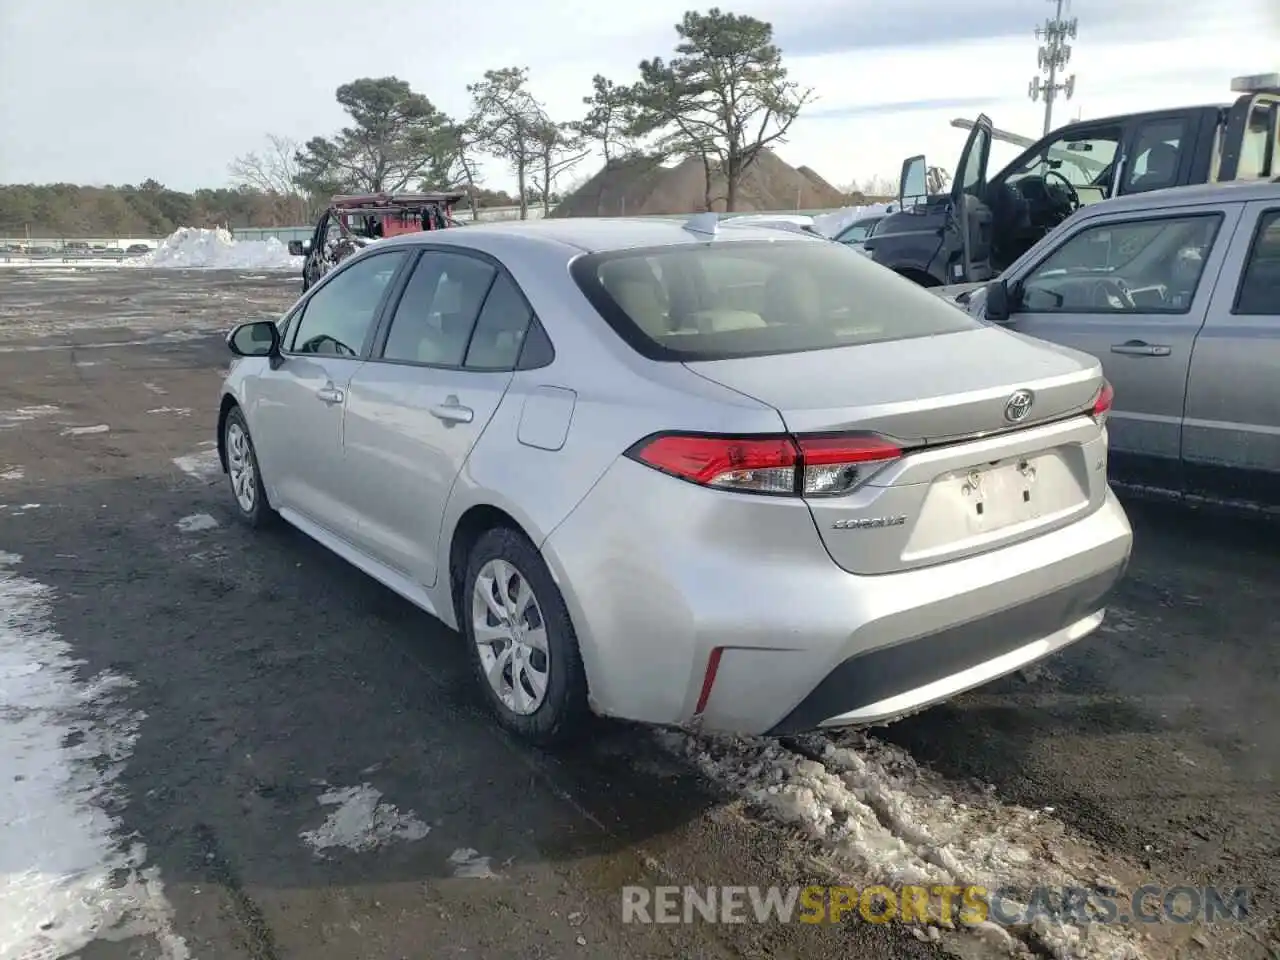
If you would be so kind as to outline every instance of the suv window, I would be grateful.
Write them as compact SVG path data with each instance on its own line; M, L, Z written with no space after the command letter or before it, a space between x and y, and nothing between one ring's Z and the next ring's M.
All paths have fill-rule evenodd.
M878 265L843 244L796 239L770 242L734 241L712 244L685 244L584 255L573 262L571 273L583 292L613 329L641 354L655 360L687 361L770 355L913 338L975 329L979 323L938 296Z
M1183 117L1146 121L1140 126L1132 159L1125 173L1124 193L1133 193L1176 186L1182 156L1181 149L1186 133L1186 121Z
M384 359L453 367L462 365L477 317L497 273L491 264L477 257L427 250L415 267L396 308L382 353Z
M1241 281L1234 312L1239 315L1280 316L1280 210L1271 210L1263 214L1253 242Z
M389 282L402 264L406 254L402 251L388 251L357 260L335 274L314 292L303 307L300 321L294 325L296 330L291 348L293 352L351 356L359 355L372 326Z
M1076 233L1047 257L1022 283L1022 311L1039 313L1185 313L1190 309L1203 269L1223 218L1219 213L1099 224Z

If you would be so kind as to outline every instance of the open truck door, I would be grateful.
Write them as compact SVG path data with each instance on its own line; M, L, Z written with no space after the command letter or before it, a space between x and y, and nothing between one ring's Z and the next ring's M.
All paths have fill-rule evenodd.
M981 282L989 279L995 274L991 263L992 247L993 217L991 209L986 202L987 179L993 135L992 123L986 115L980 115L975 122L960 157L951 188L950 215L959 240L960 256L951 262L948 268L948 282L953 283Z
M1270 179L1280 176L1280 73L1235 78L1232 83L1232 91L1242 93L1229 112L1224 132L1216 179L1220 181Z

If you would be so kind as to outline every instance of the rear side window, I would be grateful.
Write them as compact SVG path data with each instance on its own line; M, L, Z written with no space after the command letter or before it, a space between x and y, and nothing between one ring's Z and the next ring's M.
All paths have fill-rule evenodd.
M1174 118L1149 121L1140 127L1133 159L1125 175L1126 182L1125 193L1133 193L1176 186L1182 155L1181 148L1185 138L1186 120Z
M1251 248L1249 258L1242 277L1235 310L1236 315L1273 316L1280 315L1280 210L1271 210L1263 214Z
M933 294L838 243L811 241L715 241L586 255L575 260L570 270L578 285L613 329L640 353L654 360L687 361L782 354L936 335L974 329L981 323Z

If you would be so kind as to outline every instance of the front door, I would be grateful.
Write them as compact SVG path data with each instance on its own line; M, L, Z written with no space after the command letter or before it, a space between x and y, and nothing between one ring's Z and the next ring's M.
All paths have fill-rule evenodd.
M290 323L281 361L275 370L265 369L255 385L250 427L275 508L295 511L307 519L347 539L356 526L349 498L349 477L343 468L341 441L348 383L364 361L384 298L407 254L403 251L389 251L355 261L330 275L310 293Z
M994 274L992 263L992 211L986 203L987 174L992 142L992 122L984 115L979 115L964 148L951 189L951 208L960 243L960 257L948 270L948 283L978 282L990 279Z
M1115 217L1087 222L1062 240L1044 259L1011 282L1017 306L1009 324L1014 330L1081 350L1098 358L1116 393L1109 426L1114 478L1179 491L1181 434L1187 376L1195 340L1204 323L1214 279L1221 268L1224 249L1240 213L1232 204L1188 209L1176 215Z
M446 503L471 451L497 409L512 378L532 313L512 279L491 261L472 255L429 249L422 254L378 340L372 361L359 369L349 386L344 434L345 456L361 468L355 499L359 516L358 547L423 586L433 586L439 574L438 547Z

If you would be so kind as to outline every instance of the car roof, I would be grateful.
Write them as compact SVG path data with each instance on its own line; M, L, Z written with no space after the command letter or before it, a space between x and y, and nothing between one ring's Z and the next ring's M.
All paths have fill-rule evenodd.
M504 245L515 240L521 245L570 247L580 252L591 253L649 247L705 244L711 238L708 234L684 228L690 217L653 218L565 218L518 221L495 221L469 224L465 230L426 231L407 234L379 241L378 248L403 245L449 244L487 246L487 241ZM715 239L733 241L811 242L820 239L810 234L783 230L760 223L734 224L730 219L718 223Z
M1186 185L1128 195L1107 200L1082 208L1087 211L1108 212L1137 211L1218 202L1274 201L1280 198L1280 181L1232 181L1223 183Z

